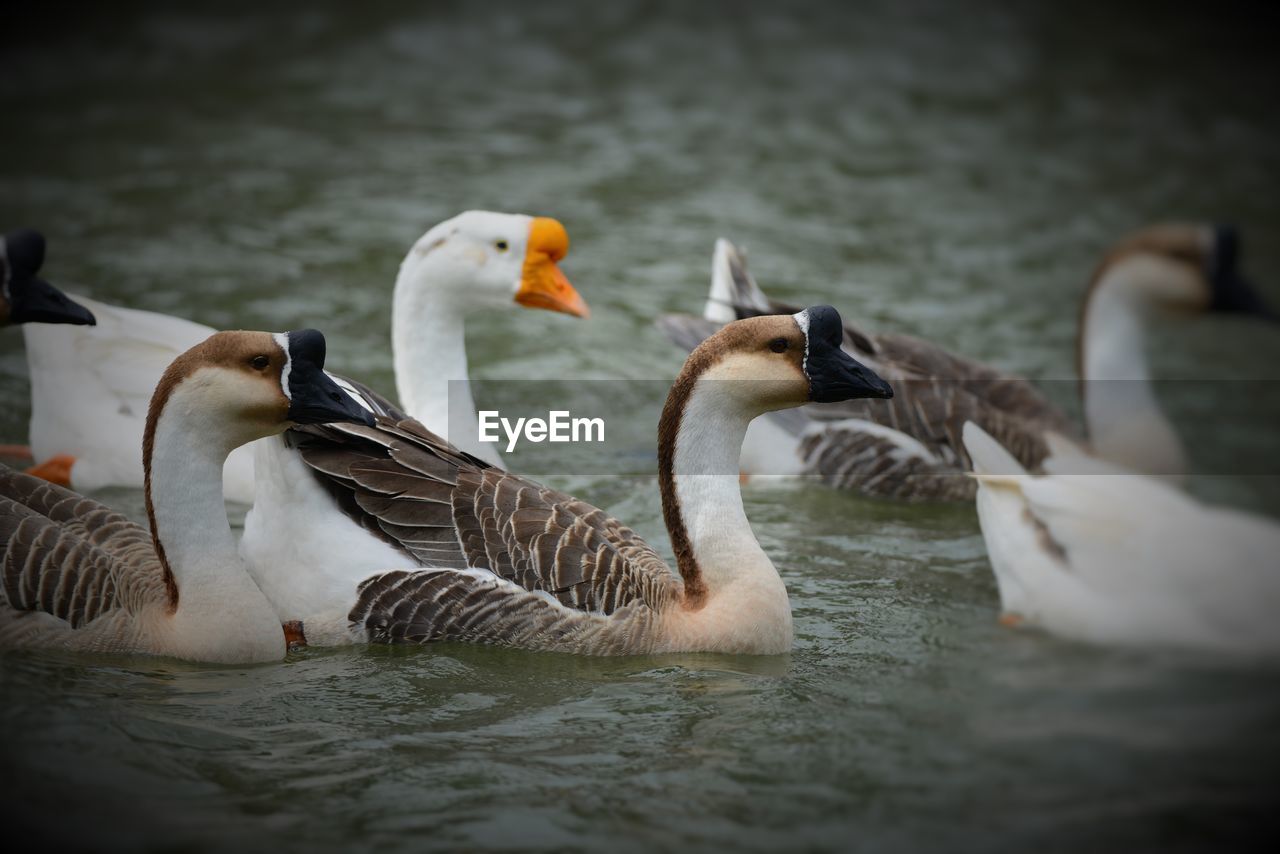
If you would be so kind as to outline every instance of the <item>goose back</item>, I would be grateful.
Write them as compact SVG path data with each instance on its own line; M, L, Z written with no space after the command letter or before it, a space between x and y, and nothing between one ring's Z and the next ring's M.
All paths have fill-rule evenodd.
M428 571L384 573L362 581L350 619L353 626L368 629L372 640L399 641L458 637L520 643L513 633L532 631L548 638L571 630L579 633L588 625L573 615L607 617L629 608L659 613L681 600L684 584L659 555L632 530L591 504L492 466L457 449L358 384L348 382L380 416L374 429L350 424L314 425L291 430L286 438L348 517Z
M48 634L75 632L78 644L87 648L126 648L129 640L112 631L94 632L127 621L148 606L162 605L167 599L165 576L146 529L97 502L47 482L6 468L0 468L0 549L5 619L0 624L0 638L7 646L38 642Z

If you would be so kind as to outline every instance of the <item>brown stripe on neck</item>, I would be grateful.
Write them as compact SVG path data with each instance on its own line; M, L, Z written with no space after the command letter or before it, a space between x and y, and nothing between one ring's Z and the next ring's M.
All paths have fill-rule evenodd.
M177 610L179 600L179 590L162 542L159 535L152 495L152 462L157 424L176 386L197 368L198 362L204 358L205 344L195 347L178 357L166 370L159 381L150 401L143 439L143 454L145 505L154 548L162 568L164 582L170 614Z
M705 605L706 587L683 518L674 478L674 462L677 438L685 409L697 380L710 363L696 365L692 354L669 392L659 423L658 438L658 474L664 522L668 530L679 572L684 582L684 605L695 610Z
M663 515L685 590L684 607L696 610L705 604L707 589L686 528L676 488L674 467L677 440L685 410L699 378L743 338L752 321L740 321L723 328L700 344L689 356L672 386L665 403L658 427L658 473Z
M697 610L704 604L708 591L685 524L676 485L674 468L682 420L696 385L703 375L731 352L768 351L768 343L777 336L787 337L792 343L787 356L797 372L802 372L801 362L805 352L805 338L791 316L768 315L734 321L704 340L689 356L669 392L658 426L658 471L664 521L668 530L685 590L685 607Z

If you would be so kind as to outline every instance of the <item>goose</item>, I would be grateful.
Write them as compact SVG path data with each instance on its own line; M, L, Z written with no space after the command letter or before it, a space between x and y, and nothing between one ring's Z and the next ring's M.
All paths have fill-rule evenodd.
M43 236L30 229L20 229L0 236L0 327L33 323L91 325L97 321L88 309L72 300L38 275L45 257L45 242ZM30 446L3 444L0 448L0 456L13 459L32 459Z
M478 441L478 420L469 387L463 324L466 316L515 304L589 317L589 308L556 264L568 251L568 234L559 222L551 218L472 211L435 226L416 242L404 258L395 286L392 339L397 390L403 411L456 448L494 466L502 463L493 445ZM403 558L348 517L285 436L254 444L255 500L245 519L241 551L256 576L267 579L265 591L273 601L287 601L290 589L309 586L325 572L316 567L331 567L333 572L351 571L339 563L353 559L362 567L378 568L399 563ZM345 388L373 412L385 412L392 404L362 385L338 377Z
M392 338L397 391L406 409L443 435L449 435L450 382L453 388L453 425L468 423L464 410L474 411L468 386L463 317L516 304L588 317L589 309L556 264L569 249L565 228L552 218L469 210L433 227L414 244L400 268L393 301ZM24 327L32 384L31 442L38 475L84 491L111 485L142 487L141 440L150 393L167 364L215 330L177 317L108 305L77 297L97 314L98 326L91 330L64 331ZM256 491L255 446L240 447L229 458L224 474L224 492L232 500L251 505ZM497 462L492 446L468 448Z
M899 392L891 402L855 401L833 406L812 406L760 420L748 434L741 465L745 474L817 475L832 485L877 496L913 500L971 500L977 485L962 474L970 468L961 435L962 424L972 420L994 436L1027 467L1036 467L1048 452L1045 433L1074 434L1064 414L1024 379L949 353L933 343L901 334L872 335L846 325L844 348L890 380ZM1078 344L1081 386L1088 435L1094 449L1108 458L1141 471L1176 475L1185 470L1184 454L1151 389L1143 343L1143 327L1156 312L1218 310L1265 314L1269 311L1237 269L1238 238L1234 228L1190 225L1157 225L1138 230L1113 246L1095 271L1083 302ZM674 314L659 319L658 324L674 342L689 348L722 322L739 317L792 311L765 296L747 271L743 256L728 240L720 239L714 253L711 292L702 318Z
M95 319L91 312L68 297L38 275L45 257L45 242L43 236L30 229L20 229L0 236L0 326L15 325L27 323L94 325Z
M775 654L790 650L793 622L785 585L753 534L745 514L738 483L737 459L749 421L766 412L816 401L892 397L891 386L840 349L842 323L836 309L819 305L790 315L750 318L728 324L694 349L671 388L658 426L659 481L663 514L677 563L672 569L639 535L600 509L461 452L394 408L380 411L376 428L351 425L297 428L288 434L304 462L323 479L337 506L379 542L387 560L372 570L362 563L366 541L336 542L323 527L313 533L342 555L302 583L274 584L275 566L260 567L254 575L300 643L319 645L457 640L580 654L613 655L682 651Z
M221 472L230 449L294 426L342 419L370 425L374 419L322 372L326 341L315 329L286 333L218 332L176 359L161 377L150 404L143 440L144 486L150 532L94 500L33 476L0 467L0 648L54 648L94 652L155 654L202 661L233 663L279 660L286 650L285 635L274 610L239 560L223 502Z
M1280 552L1280 523L1251 513L1207 505L1188 495L1167 477L1142 474L1087 454L1069 442L1053 436L1043 475L1031 475L1009 452L976 424L966 423L962 436L974 465L980 526L998 585L1004 624L1036 627L1068 639L1107 645L1173 647L1249 655L1273 655L1280 651L1280 622L1274 618L1280 603L1280 573L1275 572L1275 555Z

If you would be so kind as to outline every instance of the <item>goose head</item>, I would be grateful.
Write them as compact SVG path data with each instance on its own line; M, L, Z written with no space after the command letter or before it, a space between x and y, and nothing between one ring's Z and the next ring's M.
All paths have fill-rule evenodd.
M239 331L217 332L176 359L164 373L153 396L146 431L146 445L152 442L160 416L175 411L182 413L183 422L217 436L228 450L255 440L280 433L297 424L351 422L374 426L373 416L344 391L323 371L326 347L324 336L317 330L309 329L284 333Z
M43 263L45 254L45 241L43 235L31 229L20 229L0 237L0 326L25 323L59 323L95 326L96 320L91 312L71 299L37 275Z
M1234 227L1222 225L1184 224L1161 224L1147 227L1130 235L1118 243L1108 252L1095 276L1095 285L1108 282L1139 310L1153 309L1186 313L1211 311L1249 314L1273 320L1280 319L1239 270L1239 236Z
M694 350L686 364L690 375L700 380L733 381L716 384L721 394L735 400L745 411L755 414L817 402L834 402L858 398L892 398L892 387L873 371L842 350L843 324L839 314L832 306L812 306L793 315L773 315L747 318L729 323Z
M397 284L398 293L402 288L420 295L429 291L435 304L451 305L461 312L514 305L551 310L586 318L589 314L588 306L556 264L568 254L569 238L563 226L552 218L469 210L431 228L414 244L402 263Z

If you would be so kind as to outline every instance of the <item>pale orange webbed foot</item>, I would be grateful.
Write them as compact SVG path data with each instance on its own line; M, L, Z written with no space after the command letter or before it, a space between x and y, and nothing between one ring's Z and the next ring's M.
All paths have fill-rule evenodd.
M1025 619L1019 614L1008 612L1003 612L998 619L998 623L1003 626L1010 628L1015 628L1021 626Z
M71 487L71 472L76 460L75 456L67 455L57 455L39 464L27 469L26 473L65 487Z
M748 483L750 476L747 472L740 472L739 479L740 485L744 485Z

